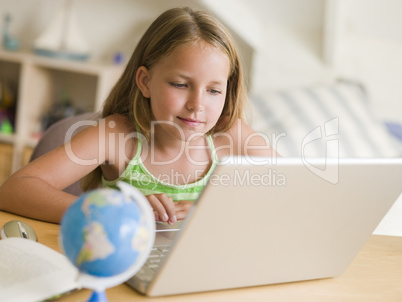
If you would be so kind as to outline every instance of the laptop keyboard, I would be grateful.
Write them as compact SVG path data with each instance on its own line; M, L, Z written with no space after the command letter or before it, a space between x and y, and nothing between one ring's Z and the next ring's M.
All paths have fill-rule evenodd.
M167 246L155 246L153 247L149 256L143 267L127 282L132 286L141 292L145 292L147 287L154 277L156 272L157 272L161 263L168 253L170 246L166 245Z

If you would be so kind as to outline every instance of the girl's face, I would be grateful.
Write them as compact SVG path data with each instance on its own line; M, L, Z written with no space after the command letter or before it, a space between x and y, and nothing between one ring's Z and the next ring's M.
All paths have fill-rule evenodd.
M226 96L227 82L229 76L230 66L229 58L219 49L205 42L199 42L195 44L188 43L179 46L170 54L162 59L149 70L144 67L140 67L137 73L137 83L145 97L150 98L151 108L157 131L162 130L171 137L186 141L191 138L191 134L205 134L217 123L224 106Z

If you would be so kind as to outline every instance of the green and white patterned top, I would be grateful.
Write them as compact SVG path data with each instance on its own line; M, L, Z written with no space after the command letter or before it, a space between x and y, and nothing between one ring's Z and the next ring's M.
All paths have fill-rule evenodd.
M195 182L183 185L175 185L164 181L165 177L163 175L158 178L151 174L144 165L141 159L142 142L140 136L138 136L138 144L137 151L134 157L130 162L123 173L117 179L110 181L107 180L102 177L102 186L112 188L118 189L116 183L119 181L123 181L137 188L145 195L158 194L163 193L172 198L173 201L179 201L183 200L190 201L196 201L207 183L218 161L213 141L211 136L207 136L207 140L212 153L212 164L206 175L201 179ZM172 171L171 175L165 175L167 179L173 179L176 175L174 171Z

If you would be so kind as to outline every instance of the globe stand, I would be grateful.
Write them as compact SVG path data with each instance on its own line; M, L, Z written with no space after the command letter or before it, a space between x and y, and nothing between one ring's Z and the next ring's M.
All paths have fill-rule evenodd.
M84 288L92 290L91 296L87 302L108 302L107 297L105 291L107 289L121 284L129 279L137 272L138 272L145 262L149 254L151 249L149 249L149 252L143 254L140 259L125 271L122 273L114 276L106 277L101 277L88 274L80 272L76 281ZM145 259L142 258L145 256Z
M97 292L99 291L93 291L91 296L87 302L106 302L108 301L107 298L105 291Z

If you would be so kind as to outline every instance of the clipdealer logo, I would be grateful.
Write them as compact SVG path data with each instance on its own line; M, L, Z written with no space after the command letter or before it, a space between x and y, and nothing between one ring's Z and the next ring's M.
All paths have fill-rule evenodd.
M337 117L325 122L323 126L318 126L310 132L305 136L302 142L301 154L302 160L305 166L313 173L324 180L328 181L329 183L336 184L339 182L339 118ZM312 143L318 140L325 140L326 153L324 158L325 160L325 167L319 167L314 165L309 162L305 152L306 146ZM332 162L329 166L328 162L330 158ZM331 155L329 151L329 150L331 150Z
M287 186L286 177L284 174L278 173L276 169L268 168L266 172L259 174L251 172L250 169L242 170L235 169L233 174L212 174L209 179L209 183L212 185L221 186L243 186L241 187L249 186L253 187L260 186Z
M304 137L301 143L301 158L304 165L313 173L322 179L336 185L339 181L339 118L336 117L315 128ZM146 145L147 140L140 134L134 132L129 135L125 135L122 132L117 135L113 133L109 134L109 141L114 142L111 144L106 144L105 136L101 134L106 132L106 127L115 128L115 124L112 120L107 126L104 119L97 121L81 121L76 123L69 128L65 137L65 149L67 154L76 164L85 165L93 165L102 162L102 158L83 159L79 157L73 152L71 144L71 139L75 131L81 127L95 126L99 125L100 138L99 143L99 150L108 150L113 153L115 149L115 142L124 145L131 138L135 136L140 138L144 144L143 148L150 147ZM266 185L286 185L286 177L278 172L274 169L270 168L264 175L254 175L249 171L242 175L238 174L234 175L238 184L255 185L256 183ZM326 153L324 157L324 166L321 160L319 164L314 164L314 161L310 161L306 153L306 149L309 145L318 142L325 142ZM275 137L271 142L271 147L276 148L279 139L287 135L283 133ZM229 143L226 147L233 151L233 144L229 139ZM276 164L276 155L271 158L271 164ZM122 158L127 155L123 152L118 156ZM158 162L155 164L166 164L171 162ZM191 161L192 159L189 154L185 153ZM263 135L267 142L270 141L267 137ZM195 164L199 163L195 160ZM331 160L331 164L327 163Z

